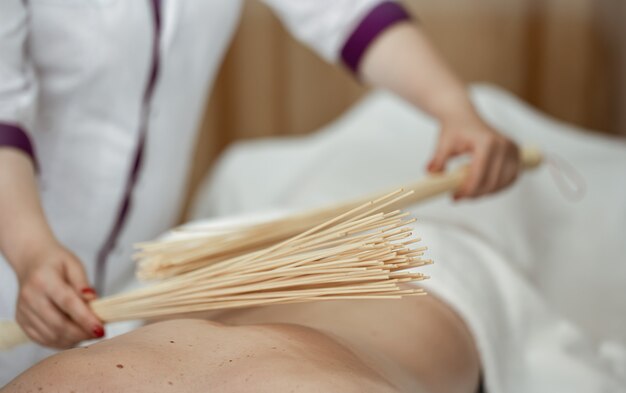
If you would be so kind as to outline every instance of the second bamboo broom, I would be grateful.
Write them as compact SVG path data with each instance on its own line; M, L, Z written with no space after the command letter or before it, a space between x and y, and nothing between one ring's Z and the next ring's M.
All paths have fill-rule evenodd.
M162 240L138 244L139 252L134 256L138 261L138 277L142 279L160 279L173 276L262 248L286 239L336 216L342 212L360 205L367 201L379 198L382 194L376 195L323 208L303 212L262 223L235 227L218 234L203 232L201 228L194 229L195 240L186 236L179 240ZM403 188L413 193L385 204L390 209L404 208L446 192L455 190L464 180L467 174L467 168L462 167L442 175L432 175ZM537 149L527 147L521 150L521 164L524 169L536 168L542 161L542 153ZM178 231L186 231L189 236L189 230L182 229ZM389 191L381 193L387 195Z

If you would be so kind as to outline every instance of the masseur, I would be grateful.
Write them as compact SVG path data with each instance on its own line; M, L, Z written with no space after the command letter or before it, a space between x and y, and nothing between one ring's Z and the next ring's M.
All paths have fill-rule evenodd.
M67 348L83 340L105 335L102 324L86 305L96 292L109 294L124 289L132 280L134 267L130 261L132 243L154 237L176 224L197 127L203 112L206 97L234 31L241 8L241 1L99 0L1 0L0 5L0 250L6 261L0 260L0 319L16 318L29 337L45 347ZM402 7L394 2L375 0L266 0L296 37L304 41L329 61L341 63L370 85L391 90L431 114L440 121L440 139L428 170L441 171L449 157L470 152L472 156L470 176L455 197L476 197L502 189L513 181L518 171L518 153L515 145L481 120L464 89ZM32 346L0 358L1 372L18 372L47 354L43 349Z

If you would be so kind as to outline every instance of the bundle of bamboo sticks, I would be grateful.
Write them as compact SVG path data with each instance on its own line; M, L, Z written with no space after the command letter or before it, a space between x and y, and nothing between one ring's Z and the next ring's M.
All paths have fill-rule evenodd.
M412 193L399 190L376 200L361 205L289 239L262 249L214 262L203 257L208 253L213 254L213 240L202 244L201 239L181 240L152 251L151 257L164 261L171 259L195 261L202 266L190 272L182 273L143 289L93 302L92 307L98 316L107 321L131 319L144 319L164 315L238 307L332 299L390 298L424 293L420 288L403 289L400 283L423 280L427 276L409 270L432 262L422 259L425 247L414 249L408 247L420 240L412 236L409 224L415 221L399 210L384 212L385 207Z
M285 240L311 228L331 220L338 216L343 217L345 212L361 206L367 206L370 199L372 210L389 209L415 193L411 191L402 193L402 190L396 190L379 196L373 196L369 199L335 205L329 208L317 209L261 223L231 228L216 234L203 232L202 228L196 228L191 230L179 229L178 233L183 232L182 239L152 241L136 244L138 251L134 256L138 264L137 276L141 279L162 279L182 274L202 267L256 251Z
M325 300L352 299L381 299L424 294L423 289L416 287L404 288L403 283L419 281L428 278L413 269L432 263L422 257L426 247L411 247L421 240L413 236L409 225L415 220L399 210L389 211L388 207L413 193L399 190L373 201L362 204L284 241L253 251L215 261L204 256L213 254L213 243L202 243L202 238L161 243L161 247L152 249L150 257L163 263L170 258L197 262L197 269L178 274L141 289L92 301L90 305L96 315L104 322L140 319L220 309ZM28 339L16 324L1 326L0 349L8 349Z
M404 188L412 193L398 197L398 193L388 191L375 195L322 208L302 212L285 217L265 222L232 228L216 234L207 232L203 234L201 228L194 229L194 239L187 236L180 240L164 240L138 244L139 251L135 255L138 265L137 276L142 279L161 279L178 275L187 272L268 246L293 236L371 200L376 200L391 195L386 201L384 207L388 209L400 209L455 189L463 182L467 174L467 167L462 167L441 175L432 175ZM521 150L521 163L524 168L529 169L537 167L542 161L541 151L530 146Z

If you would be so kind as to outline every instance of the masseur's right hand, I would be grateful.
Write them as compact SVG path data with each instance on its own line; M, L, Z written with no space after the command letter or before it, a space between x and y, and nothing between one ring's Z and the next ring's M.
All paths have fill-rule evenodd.
M16 320L31 339L45 346L57 348L66 348L86 339L104 336L102 324L88 306L88 301L95 299L95 293L90 288L82 264L74 255L58 242L48 222L40 201L35 172L35 166L32 157L20 150L0 147L0 251L16 273L19 282L20 290L17 302Z
M76 256L55 241L51 244L43 247L39 245L20 262L16 271L20 287L16 316L17 321L25 332L31 339L44 346L62 349L70 347L86 339L101 338L104 334L103 325L88 306L88 302L96 297L95 293L89 286L83 266Z

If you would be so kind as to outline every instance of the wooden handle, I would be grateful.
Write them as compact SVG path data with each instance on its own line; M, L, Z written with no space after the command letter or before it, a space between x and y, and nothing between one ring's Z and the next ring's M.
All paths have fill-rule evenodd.
M12 321L0 321L0 351L7 351L26 343L30 342L29 337L23 332L21 328L16 322Z
M464 182L468 171L468 166L464 166L440 175L432 175L413 184L404 188L407 190L413 190L413 194L400 202L403 207L420 202L443 193L454 191ZM520 159L523 169L533 169L539 166L543 160L543 155L539 149L531 147L527 147L520 150Z
M522 165L525 169L533 169L539 166L543 161L543 156L542 152L537 147L528 146L521 149L520 154L520 158Z
M402 209L415 204L446 193L454 191L463 183L467 175L468 170L468 166L464 166L441 174L430 175L414 183L401 187L406 191L412 191L414 193L387 207L390 209ZM383 193L379 193L328 208L320 209L308 214L314 216L321 213L338 214L343 210L346 210L388 194L391 190L387 190ZM525 147L520 150L520 159L522 167L525 170L537 168L543 161L543 155L539 149L532 147Z

